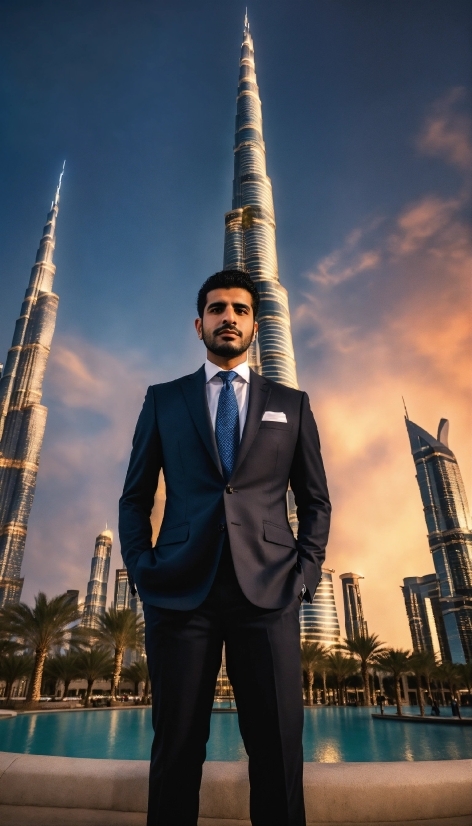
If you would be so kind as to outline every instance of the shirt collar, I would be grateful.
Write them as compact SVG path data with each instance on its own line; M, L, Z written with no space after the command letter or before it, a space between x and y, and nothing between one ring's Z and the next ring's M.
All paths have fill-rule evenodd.
M250 381L250 368L247 360L233 368L234 372L236 372L240 378L249 383ZM206 359L204 367L205 367L206 383L207 383L219 373L222 368Z

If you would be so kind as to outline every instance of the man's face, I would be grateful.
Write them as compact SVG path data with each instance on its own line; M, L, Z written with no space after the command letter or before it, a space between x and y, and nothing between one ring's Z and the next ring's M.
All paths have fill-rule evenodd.
M234 287L235 288L220 288L212 290L207 294L207 300L202 319L197 319L195 323L198 335L202 338L208 350L215 355L227 358L233 358L245 353L253 340L257 331L257 322L255 322L250 293L246 289Z

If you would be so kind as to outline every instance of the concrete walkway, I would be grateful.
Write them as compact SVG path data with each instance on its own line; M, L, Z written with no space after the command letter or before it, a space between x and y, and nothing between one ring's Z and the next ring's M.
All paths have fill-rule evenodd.
M394 826L472 826L472 760L406 763L369 763L305 764L305 793L308 826L357 826L361 824ZM115 826L145 826L148 764L144 761L106 760L28 755L0 752L0 823L4 826ZM242 762L209 762L204 765L199 826L249 826L247 764Z

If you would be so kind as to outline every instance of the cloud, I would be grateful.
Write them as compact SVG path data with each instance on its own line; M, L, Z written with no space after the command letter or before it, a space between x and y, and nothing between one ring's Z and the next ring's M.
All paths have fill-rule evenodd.
M327 561L334 569L338 609L342 617L341 590L337 575L352 570L366 577L361 585L369 629L394 646L412 647L400 585L404 577L431 573L434 569L428 547L424 517L403 416L402 395L406 400L411 418L435 435L440 417L451 419L450 444L457 457L466 486L470 488L472 470L469 453L472 402L470 380L471 365L470 281L472 251L465 196L462 191L450 198L431 193L403 206L397 214L376 224L374 232L355 227L338 249L327 256L308 273L304 299L293 315L300 385L308 391L319 428L333 503L333 523ZM371 266L361 267L362 260L371 260ZM373 249L377 258L364 258Z
M422 153L435 157L439 157L462 170L472 170L472 147L470 118L459 109L466 99L466 90L462 87L455 87L433 105L431 113L417 139L417 146Z
M359 250L359 244L374 229L378 226L379 221L377 220L364 228L359 227L350 232L345 241L343 247L323 258L318 264L316 270L308 275L311 280L326 287L333 287L345 281L350 280L360 274L377 267L380 262L379 252L373 249Z
M114 543L108 594L109 600L113 595L114 567L122 567L117 530L117 505L125 475L135 423L148 385L160 380L140 353L114 354L79 337L57 335L53 342L46 378L44 399L49 411L35 498L29 526L24 562L25 587L23 596L29 602L40 587L50 595L72 588L78 588L83 598L88 579L95 538L107 522L114 532Z

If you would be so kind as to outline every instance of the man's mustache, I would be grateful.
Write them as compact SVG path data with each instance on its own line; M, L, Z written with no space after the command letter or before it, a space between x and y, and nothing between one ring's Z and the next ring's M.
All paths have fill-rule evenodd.
M226 324L223 326L215 330L214 333L215 336L220 334L225 331L229 331L236 334L237 334L240 338L242 334L235 326L227 324Z

